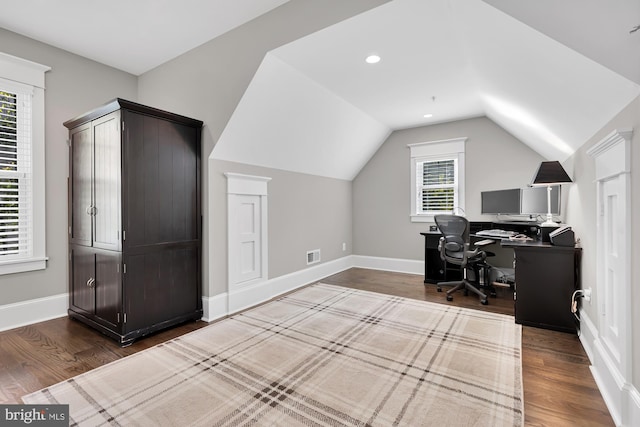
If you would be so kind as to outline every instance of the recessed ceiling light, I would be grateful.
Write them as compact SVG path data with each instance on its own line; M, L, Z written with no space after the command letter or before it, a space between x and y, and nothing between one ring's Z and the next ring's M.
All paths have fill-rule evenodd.
M424 114L423 117L425 118L429 118L433 117L433 114Z
M366 62L370 64L374 64L380 62L381 58L380 56L373 54L371 55L370 55L366 58Z

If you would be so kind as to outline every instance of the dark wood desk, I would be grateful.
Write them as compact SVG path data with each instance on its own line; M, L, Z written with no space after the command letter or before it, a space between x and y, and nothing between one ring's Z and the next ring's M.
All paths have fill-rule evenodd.
M515 321L520 324L573 333L577 331L577 321L571 311L571 298L574 291L580 288L580 260L581 248L556 246L538 241L531 241L527 242L502 240L500 246L514 248L515 264Z
M577 321L571 311L571 297L574 291L580 288L580 248L556 246L538 241L511 241L506 239L490 238L500 242L501 247L514 249L515 265L515 302L514 311L516 323L525 325L566 332L575 333L577 329ZM461 279L459 266L445 266L439 255L438 242L441 235L439 232L422 232L425 239L425 272L424 283L435 284L441 281Z

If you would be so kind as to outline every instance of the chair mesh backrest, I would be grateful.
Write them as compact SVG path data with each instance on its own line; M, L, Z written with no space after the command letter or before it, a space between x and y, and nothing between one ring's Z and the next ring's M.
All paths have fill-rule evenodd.
M464 217L453 215L436 215L434 218L435 222L445 239L445 243L457 243L463 245L469 241L469 225L468 220Z

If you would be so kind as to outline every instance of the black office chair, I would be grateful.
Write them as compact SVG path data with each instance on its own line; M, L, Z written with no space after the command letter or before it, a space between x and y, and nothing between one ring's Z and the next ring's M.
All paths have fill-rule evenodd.
M463 277L460 281L441 282L437 283L438 291L441 291L441 286L453 285L454 287L448 290L446 298L449 302L453 300L452 294L460 289L464 290L465 296L470 291L479 296L481 304L486 305L488 304L487 296L470 282L467 278L467 267L472 268L477 264L484 264L486 253L476 246L474 250L470 250L470 241L469 222L465 217L453 215L436 215L434 219L442 235L439 242L439 248L441 259L445 262L460 266Z

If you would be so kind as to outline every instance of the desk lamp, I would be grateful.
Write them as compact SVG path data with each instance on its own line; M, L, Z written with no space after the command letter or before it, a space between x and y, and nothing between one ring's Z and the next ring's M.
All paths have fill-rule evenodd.
M547 217L545 222L540 225L544 227L555 227L559 226L553 221L551 210L551 196L552 186L564 183L571 183L572 181L562 166L559 161L543 161L540 165L533 179L531 186L547 186Z

